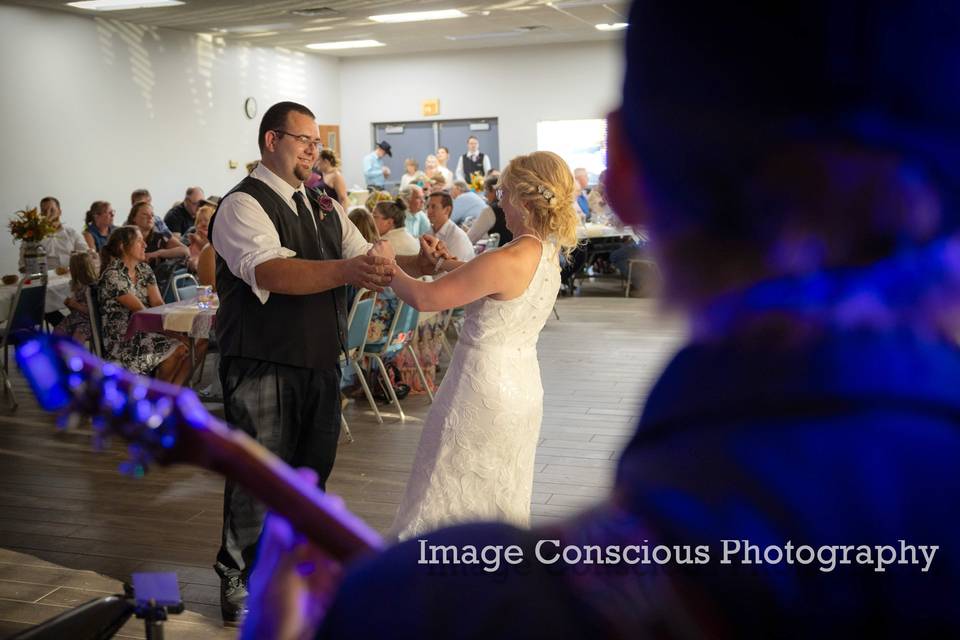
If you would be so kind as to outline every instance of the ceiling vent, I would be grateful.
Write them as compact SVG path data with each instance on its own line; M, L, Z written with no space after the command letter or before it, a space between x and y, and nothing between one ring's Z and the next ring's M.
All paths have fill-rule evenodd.
M291 14L302 17L313 18L327 18L341 15L340 12L334 9L327 7L313 7L309 8L299 9L290 11Z

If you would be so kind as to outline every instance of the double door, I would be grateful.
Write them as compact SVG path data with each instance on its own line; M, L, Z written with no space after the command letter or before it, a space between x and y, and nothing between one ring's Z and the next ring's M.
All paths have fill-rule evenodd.
M440 145L449 148L448 168L454 173L458 160L467 150L467 138L474 135L479 141L480 151L489 157L492 167L500 168L498 131L496 118L476 118L476 119L379 123L374 125L374 144L378 141L386 141L390 143L393 156L384 156L384 163L392 170L386 184L387 188L395 192L398 187L400 179L405 170L404 163L405 159L412 158L418 162L421 172L425 167L425 160L428 155L435 154Z

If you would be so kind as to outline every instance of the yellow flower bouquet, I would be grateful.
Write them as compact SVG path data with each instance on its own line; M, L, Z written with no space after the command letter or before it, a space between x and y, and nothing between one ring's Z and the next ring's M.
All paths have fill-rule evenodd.
M53 223L45 216L39 213L36 207L32 209L17 211L15 217L9 220L8 227L12 237L21 241L35 243L41 241L46 237L54 234L56 230Z

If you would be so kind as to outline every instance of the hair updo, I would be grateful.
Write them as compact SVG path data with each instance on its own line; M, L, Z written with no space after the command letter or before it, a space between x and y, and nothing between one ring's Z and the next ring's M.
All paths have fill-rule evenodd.
M395 229L404 228L406 217L407 205L401 197L398 197L392 201L381 202L376 205L375 210L378 213L384 218L392 221Z
M499 184L506 190L505 198L524 213L524 222L544 240L553 240L563 252L568 254L577 244L576 229L579 220L574 208L575 182L567 163L554 152L539 151L526 155L518 156L511 160L500 176Z
M324 149L319 152L318 159L327 161L331 167L335 168L339 166L339 160L336 154L333 150L329 149Z

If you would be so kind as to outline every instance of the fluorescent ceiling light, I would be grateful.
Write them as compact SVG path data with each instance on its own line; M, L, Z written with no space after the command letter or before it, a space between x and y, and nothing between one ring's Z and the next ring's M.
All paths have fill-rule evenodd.
M492 32L471 34L452 36L445 36L445 39L452 41L460 41L479 40L491 38L514 37L523 35L526 33L517 29L513 31L499 32Z
M460 18L467 17L467 14L454 9L448 10L441 10L377 15L369 16L369 20L382 23L397 23Z
M185 4L180 0L84 0L86 1L70 2L66 5L81 9L106 11L165 7Z
M375 47L385 46L384 43L374 40L351 40L345 41L308 44L306 47L313 50L333 50Z
M596 29L602 31L617 31L626 29L628 27L628 23L618 23L608 24L602 23L594 25Z

